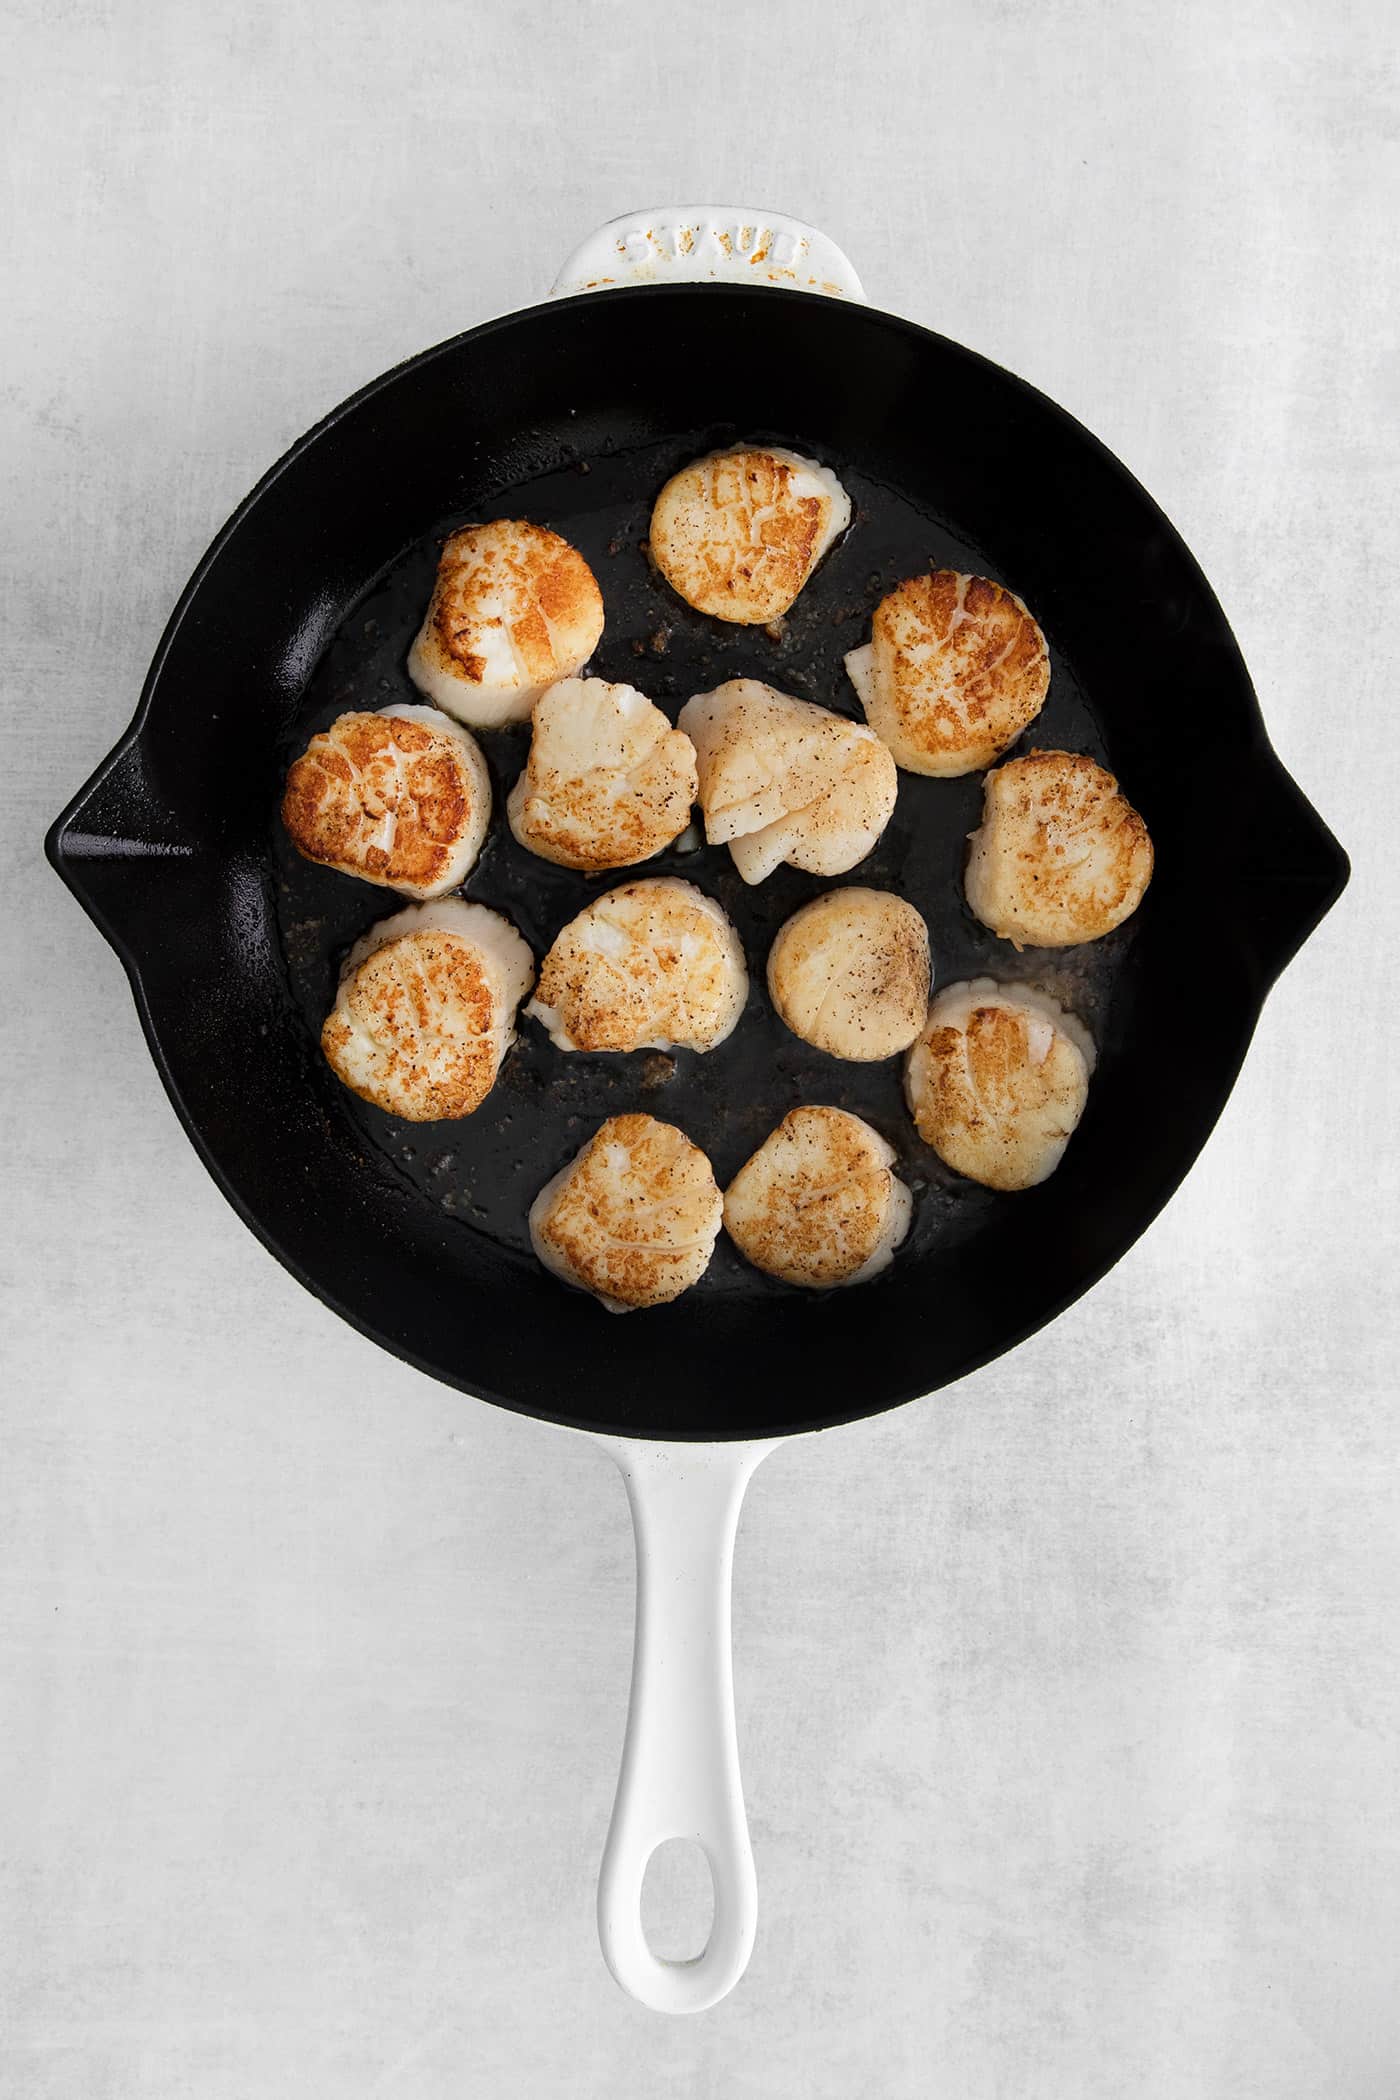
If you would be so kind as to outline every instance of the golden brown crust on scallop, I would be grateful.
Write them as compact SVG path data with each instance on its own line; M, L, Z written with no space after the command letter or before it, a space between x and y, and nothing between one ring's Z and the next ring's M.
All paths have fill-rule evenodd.
M533 1219L534 1236L577 1284L631 1308L668 1303L699 1279L709 1261L722 1217L722 1200L707 1156L673 1125L633 1112L607 1120L562 1176L543 1217Z
M1018 1191L1035 1185L1054 1169L1083 1112L1088 1082L1086 1059L1074 1040L1046 1014L997 997L996 988L975 999L962 1016L943 1021L936 1001L925 1032L911 1051L906 1083L908 1099L920 1137L954 1170L995 1190Z
M358 1095L391 1113L417 1122L470 1115L492 1090L501 1056L501 1025L495 993L482 957L470 943L450 934L428 931L400 936L375 949L357 968L322 1027L322 1050L337 1076ZM366 1080L363 1068L368 1048L374 1075Z
M604 785L586 780L569 783L563 796L549 798L548 814L536 817L520 841L541 858L578 871L602 873L638 864L659 852L685 830L696 794L692 755L688 779L679 778L673 747L651 754L632 776L634 800L620 801Z
M444 544L428 620L441 653L468 682L481 683L488 663L481 651L481 623L504 624L525 686L549 679L566 658L572 665L589 654L604 630L604 609L597 581L582 555L554 531L525 521L499 520L458 530ZM503 617L494 610L502 592L510 611Z
M549 1008L575 1049L597 1052L676 1044L707 1051L733 1030L747 987L742 947L728 918L715 902L683 880L659 876L622 885L590 904L558 933L542 964L531 1010Z
M347 713L314 738L288 771L281 816L296 849L311 861L346 870L387 885L429 889L447 874L457 856L462 834L472 819L474 787L467 759L457 738L414 720L374 713ZM375 839L389 830L388 849Z
M940 776L959 775L991 763L1036 717L1048 692L1050 669L1045 637L1024 604L1004 586L982 577L940 568L903 581L879 603L872 620L872 696L866 707L867 717L905 769Z
M1056 947L1096 940L1116 928L1138 907L1151 879L1154 855L1146 824L1119 789L1116 777L1084 754L1037 750L990 773L985 783L983 821L974 837L967 872L967 902L985 924L1017 946Z
M832 1288L848 1282L876 1255L888 1235L894 1185L891 1148L857 1116L830 1107L804 1106L791 1111L738 1172L724 1196L725 1230L748 1262L781 1280L811 1288Z
M527 849L556 864L590 873L635 865L663 849L686 829L698 790L695 753L688 737L672 726L662 712L631 689L595 680L568 680L554 685L536 705L528 760L507 805L513 834Z
M798 485L800 470L767 450L752 448L718 454L690 463L665 484L653 510L649 544L655 565L679 595L698 610L735 624L761 624L787 612L813 568L830 512L830 500L819 494L803 494Z

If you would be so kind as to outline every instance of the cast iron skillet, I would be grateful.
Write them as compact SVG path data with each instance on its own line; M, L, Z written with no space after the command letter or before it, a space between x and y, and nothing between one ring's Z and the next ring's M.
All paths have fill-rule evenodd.
M741 1483L766 1440L871 1414L951 1382L1029 1335L1095 1282L1162 1209L1224 1105L1270 985L1345 885L1346 857L1271 752L1247 672L1221 609L1180 537L1129 473L1085 429L1033 388L964 348L887 314L794 289L692 282L600 291L492 321L397 368L340 406L268 473L209 549L170 619L130 729L50 831L49 858L126 964L152 1053L180 1118L219 1185L263 1242L309 1289L379 1344L468 1394L579 1429L644 1440L744 1440L732 1466L669 1450L667 1481L706 1481L718 1532L731 1537ZM708 1058L561 1058L528 1023L487 1106L465 1125L399 1125L339 1088L315 1039L345 947L396 904L392 896L300 862L281 838L275 812L289 754L344 707L410 695L403 663L448 528L503 513L546 521L579 543L600 576L609 624L594 665L676 709L689 693L743 672L858 716L841 664L889 585L933 558L1007 581L1036 612L1053 650L1051 701L1023 744L1090 750L1111 765L1152 829L1157 872L1143 909L1116 935L1083 951L1020 955L971 920L958 881L981 784L902 778L898 812L875 854L847 879L902 890L930 920L937 982L988 972L1048 985L1090 1022L1102 1052L1086 1116L1059 1170L1042 1188L1007 1199L958 1181L918 1144L900 1102L898 1067L839 1066L786 1035L761 988L767 943L792 908L828 885L788 870L747 892L721 848L665 856L647 872L683 872L723 899L745 937L754 989L737 1034ZM814 1297L767 1282L722 1244L705 1282L672 1307L618 1320L541 1272L524 1239L528 1200L607 1114L639 1107L678 1123L712 1155L721 1183L798 1100L852 1106L894 1139L919 1203L914 1238L876 1285ZM651 499L680 462L736 434L777 437L838 467L856 499L856 518L776 640L689 613L649 568L643 546ZM723 1658L708 1687L715 1756L733 1786L709 1823L680 1802L670 1816L709 1848L718 1901L710 1949L689 1971L612 1942L608 1957L628 1988L656 2003L711 2003L742 1969L753 1925ZM526 748L519 734L485 738L498 798L491 843L466 892L511 914L537 951L599 885L526 856L510 839L499 809ZM727 1562L707 1532L694 1579L724 1619ZM638 1882L661 1812L624 1865ZM638 1509L641 1445L624 1458Z

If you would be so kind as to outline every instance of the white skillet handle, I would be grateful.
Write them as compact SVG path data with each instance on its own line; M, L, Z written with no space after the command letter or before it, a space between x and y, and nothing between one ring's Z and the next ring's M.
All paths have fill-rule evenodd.
M550 296L563 296L623 285L708 280L793 286L828 296L864 303L865 295L854 267L833 240L805 222L783 214L746 207L680 206L631 213L611 221L576 248L559 273Z
M658 2012L687 2013L708 2009L732 1989L747 1965L755 1935L758 1892L742 1794L733 1701L730 1619L732 1554L739 1512L747 1484L772 1443L676 1444L598 1437L622 1470L634 1522L637 1562L636 1626L631 1697L617 1793L599 1878L598 1924L604 1958L616 1981L636 2000ZM647 1945L641 1919L641 1889L648 1861L658 1845L674 1837L698 1841L707 1856L714 1888L714 1923L704 1951L686 1962L658 1959Z

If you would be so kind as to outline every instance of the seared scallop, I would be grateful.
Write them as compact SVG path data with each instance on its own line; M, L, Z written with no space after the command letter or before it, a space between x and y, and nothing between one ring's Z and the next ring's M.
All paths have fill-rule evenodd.
M1045 995L1026 986L1000 984L985 978L948 986L933 1000L923 1032L908 1054L905 1075L906 1097L921 1138L954 1170L993 1189L1014 1192L1040 1183L1056 1168L1083 1112L1095 1056L1092 1039L1078 1019Z
M720 906L687 881L660 876L628 883L595 900L561 930L546 956L527 1014L541 1021L558 1048L567 1051L712 1050L734 1030L746 1000L748 983L743 949L735 929Z
M786 614L825 552L850 522L850 500L834 473L811 460L781 448L748 447L717 452L689 464L666 484L655 504L650 527L650 552L660 572L683 599L702 612L734 624L764 624Z
M982 823L973 836L964 882L968 904L984 925L1016 946L1059 947L1096 940L1126 920L1141 902L1153 872L1153 848L1145 823L1119 790L1116 778L1085 755L1037 750L990 773L985 781Z
M529 758L507 801L508 818L515 837L527 849L556 864L585 871L609 870L642 862L671 844L686 828L698 789L694 750L687 736L671 726L665 714L631 686L570 678L551 687L535 705Z
M861 1283L887 1267L908 1231L912 1213L911 1191L892 1171L896 1157L892 1147L859 1117L833 1107L805 1106L791 1111L735 1176L724 1196L725 1229L747 1260L770 1275L799 1286L822 1289Z
M419 688L448 713L478 729L496 728L528 717L540 695L553 683L573 676L585 663L603 634L604 610L598 584L582 555L555 532L526 521L499 520L456 531L444 544L432 598L408 659L409 673Z
M514 1034L516 1008L531 984L534 964L529 948L507 919L481 905L450 899L412 907L379 923L350 951L343 969L336 1002L322 1029L322 1050L338 1078L360 1096L393 1115L413 1121L461 1118L476 1110L489 1093Z
M699 1280L709 1263L722 1219L723 1203L707 1156L677 1128L643 1113L611 1117L566 1167L542 1188L529 1213L530 1236L539 1261L562 1280L597 1295L607 1309L618 1312L670 1302Z
M849 870L872 851L893 811L898 791L896 765L872 730L752 679L735 679L687 701L678 722L695 746L706 835L710 843L727 843L743 881L758 884L783 862L820 876L832 876Z
M800 909L781 927L768 957L768 988L779 1017L799 1038L836 1057L856 1061L877 1061L907 1050L922 1028L928 1011L930 956L927 928L917 909L890 892L854 887L827 892Z
M987 766L1020 735L1040 711L1048 691L1050 668L1044 635L1022 601L1005 587L980 576L936 570L903 581L878 604L872 620L872 642L847 654L846 665L869 722L903 769L926 775L956 776Z
M311 861L426 901L462 883L482 849L491 810L490 780L482 755L471 733L435 708L398 704L375 712L347 712L314 738L288 772L282 807L283 822L298 852Z

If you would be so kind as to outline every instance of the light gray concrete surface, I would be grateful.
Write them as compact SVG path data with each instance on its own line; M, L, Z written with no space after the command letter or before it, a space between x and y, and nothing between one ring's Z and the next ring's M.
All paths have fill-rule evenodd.
M0 2088L22 2100L457 2100L782 2096L782 2100L1386 2100L1400 2088L1396 1409L1396 922L1397 58L1387 5L964 0L926 6L363 6L21 0L6 12L3 562L6 1146ZM1097 1292L1015 1356L937 1400L779 1454L757 1478L739 1542L737 1691L764 1915L749 1977L713 2014L669 2024L626 2002L600 1967L590 1910L626 1702L632 1573L622 1488L599 1453L434 1387L339 1326L262 1252L208 1182L159 1090L118 965L39 860L41 830L123 727L168 608L207 540L268 461L338 398L406 353L540 293L572 243L615 210L694 196L780 204L845 242L874 299L990 353L1083 417L1148 485L1197 552L1242 640L1280 753L1355 856L1353 888L1277 991L1220 1129L1172 1208Z

